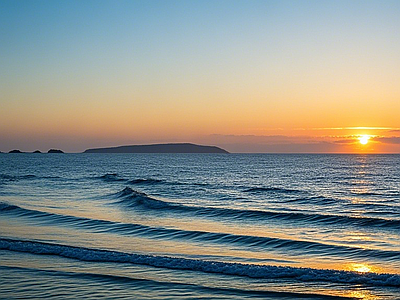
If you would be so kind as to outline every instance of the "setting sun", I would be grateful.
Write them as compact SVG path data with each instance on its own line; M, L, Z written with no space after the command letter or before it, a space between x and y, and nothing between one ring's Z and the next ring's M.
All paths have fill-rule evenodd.
M370 136L366 135L362 135L364 136L359 137L359 140L362 145L366 145L368 142L370 138Z

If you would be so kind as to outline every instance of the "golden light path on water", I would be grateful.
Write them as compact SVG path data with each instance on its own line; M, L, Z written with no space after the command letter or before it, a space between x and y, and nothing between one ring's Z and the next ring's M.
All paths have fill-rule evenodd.
M354 263L350 265L350 270L362 273L373 272L373 267L367 264L363 263Z
M358 299L367 300L382 300L382 298L372 294L368 291L360 289L361 290L356 290L350 291L346 294L343 296L345 296Z

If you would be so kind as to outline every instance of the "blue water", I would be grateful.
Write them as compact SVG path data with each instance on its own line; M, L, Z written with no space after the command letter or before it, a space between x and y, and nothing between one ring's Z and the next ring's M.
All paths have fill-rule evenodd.
M23 299L46 297L57 299L78 298L177 299L400 299L400 155L287 155L257 154L0 154L0 294L2 298Z

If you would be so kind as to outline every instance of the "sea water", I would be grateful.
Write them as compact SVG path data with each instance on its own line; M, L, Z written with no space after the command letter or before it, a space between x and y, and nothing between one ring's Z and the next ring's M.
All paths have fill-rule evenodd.
M113 299L343 299L349 298L372 299L400 299L400 155L190 154L0 154L0 298L11 299L48 298L57 299L98 298Z

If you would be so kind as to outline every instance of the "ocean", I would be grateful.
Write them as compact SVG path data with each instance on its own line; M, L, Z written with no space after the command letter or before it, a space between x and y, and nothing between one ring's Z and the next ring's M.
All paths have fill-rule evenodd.
M400 155L250 154L0 154L0 298L7 299L265 299L400 299Z

